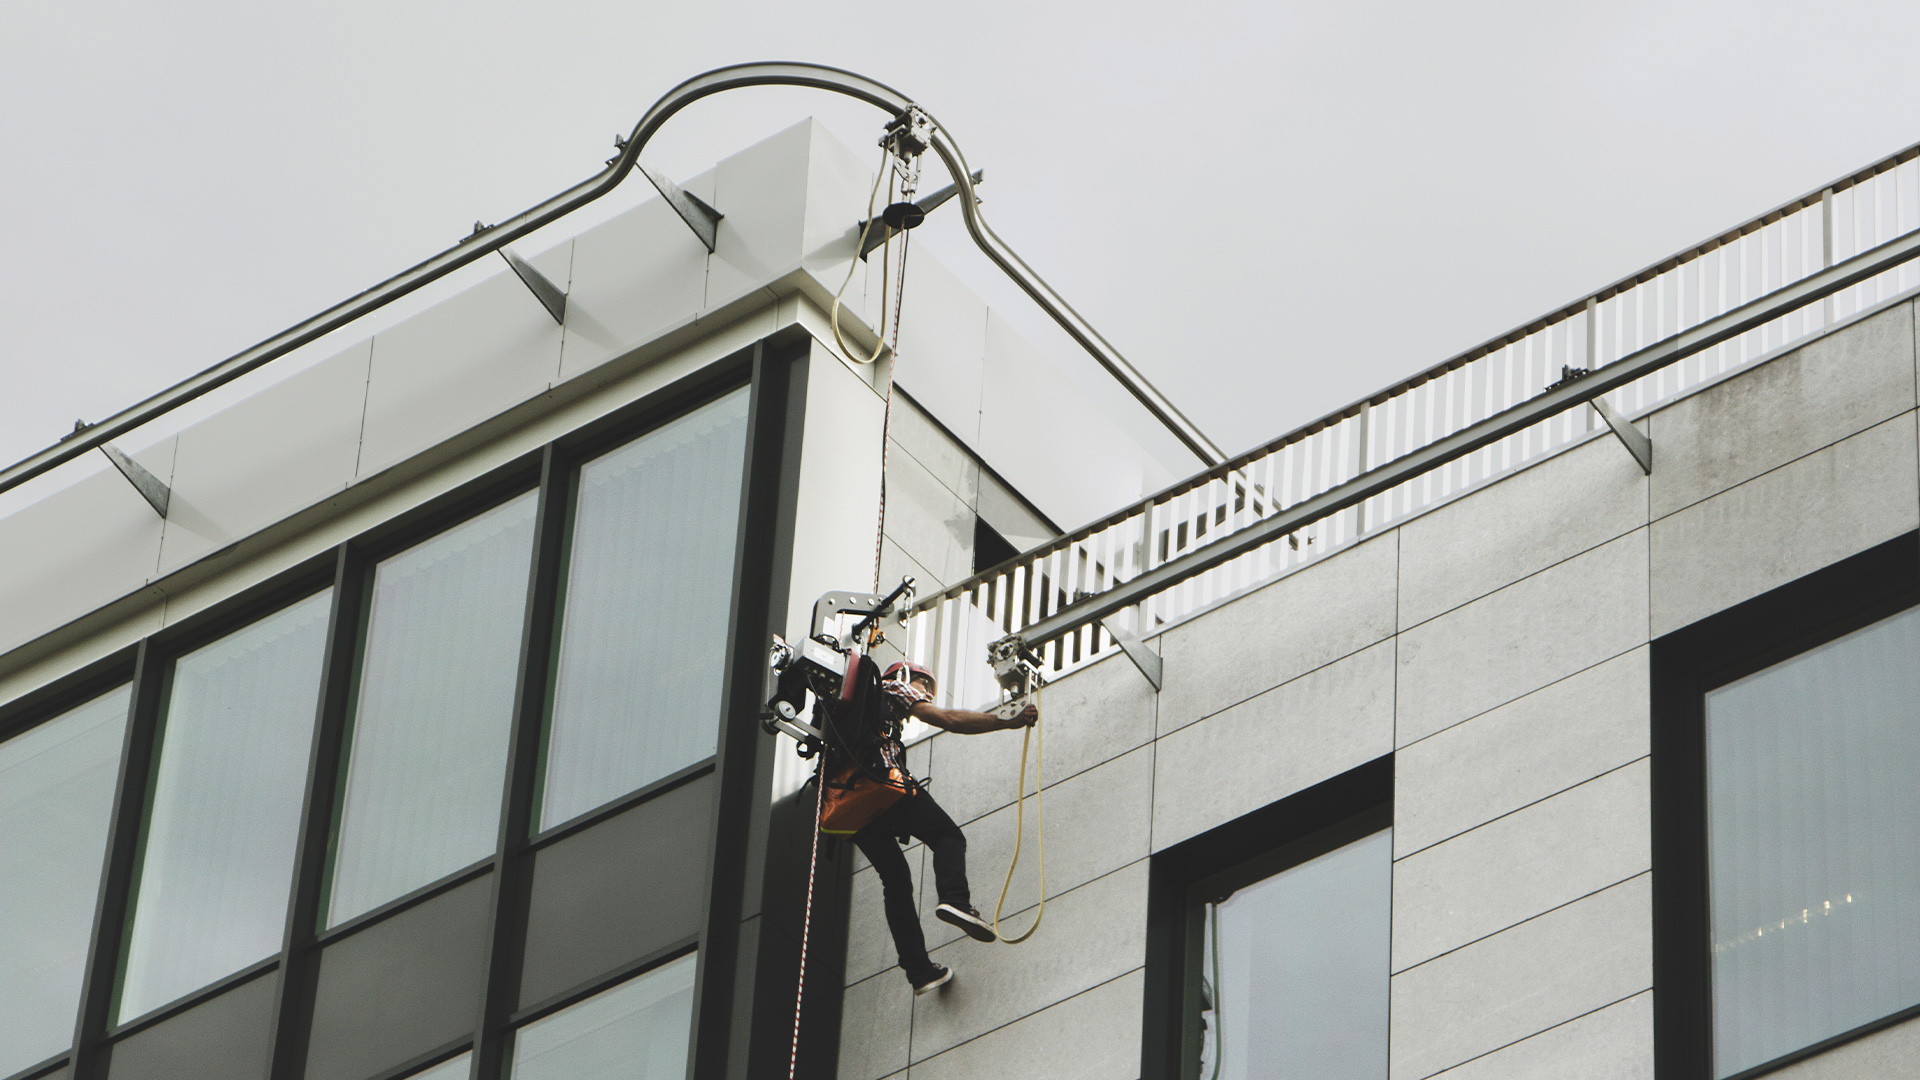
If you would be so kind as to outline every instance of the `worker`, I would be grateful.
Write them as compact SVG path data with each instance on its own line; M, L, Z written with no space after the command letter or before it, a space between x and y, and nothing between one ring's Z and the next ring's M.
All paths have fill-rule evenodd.
M915 784L915 793L898 801L852 837L875 870L882 885L884 910L902 968L917 995L928 993L952 980L952 971L930 959L918 916L912 876L899 846L910 836L922 840L930 848L938 904L934 915L981 942L997 941L995 929L972 905L965 870L966 836L924 787ZM931 672L915 664L900 661L887 669L881 681L886 704L876 747L882 768L898 767L905 774L901 726L909 716L946 731L969 735L1030 726L1038 720L1037 708L1030 704L1010 718L970 710L942 708L933 703L937 683Z

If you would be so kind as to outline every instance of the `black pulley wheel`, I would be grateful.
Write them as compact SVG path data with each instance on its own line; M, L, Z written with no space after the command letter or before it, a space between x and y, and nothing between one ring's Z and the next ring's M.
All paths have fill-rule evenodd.
M897 202L886 207L882 213L881 219L884 224L895 231L902 231L918 227L926 218L926 211L913 202Z

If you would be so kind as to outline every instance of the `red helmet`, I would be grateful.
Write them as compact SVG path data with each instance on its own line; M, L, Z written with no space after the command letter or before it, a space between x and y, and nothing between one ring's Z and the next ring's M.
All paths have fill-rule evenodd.
M937 679L931 671L917 664L907 661L900 661L889 666L884 673L883 678L891 680L897 678L910 682L913 678L923 676L937 686Z

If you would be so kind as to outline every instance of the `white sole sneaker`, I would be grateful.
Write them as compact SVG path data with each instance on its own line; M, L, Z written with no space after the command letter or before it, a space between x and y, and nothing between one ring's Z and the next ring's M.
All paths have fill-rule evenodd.
M919 996L932 992L951 981L954 975L950 968L942 967L938 976L926 983L913 985L914 996Z
M935 913L937 918L961 929L969 936L978 941L991 943L998 940L998 936L991 925L977 915L947 903L942 903L937 906Z

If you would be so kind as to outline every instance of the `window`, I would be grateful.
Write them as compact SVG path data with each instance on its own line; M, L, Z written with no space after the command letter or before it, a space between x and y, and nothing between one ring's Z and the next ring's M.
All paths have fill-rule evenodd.
M0 1018L0 1074L12 1074L68 1047L79 1002L131 693L125 685L0 743Z
M1392 830L1385 829L1237 890L1217 903L1205 903L1207 918L1203 956L1203 1033L1199 1075L1227 1080L1255 1080L1287 1071L1324 1080L1376 1080L1387 1075L1387 1044Z
M557 670L550 711L540 825L554 826L715 754L719 725L745 453L748 394L742 387L581 466L562 594Z
M1392 758L1384 757L1156 854L1151 874L1143 1074L1150 1080L1240 1080L1292 1075L1339 1080L1383 1080L1387 1076L1390 954Z
M1840 564L1656 642L1654 657L1656 1048L1664 1076L1730 1078L1755 1074L1920 1011L1920 722L1920 613L1912 535Z
M357 692L349 730L349 754L326 924L334 926L482 859L495 851L532 552L537 493L529 492L379 563L374 569Z
M681 1080L686 1075L693 1006L695 954L688 954L523 1027L514 1038L511 1080Z
M178 658L158 736L157 763L145 826L118 1017L128 1020L281 951L332 596L330 589Z

